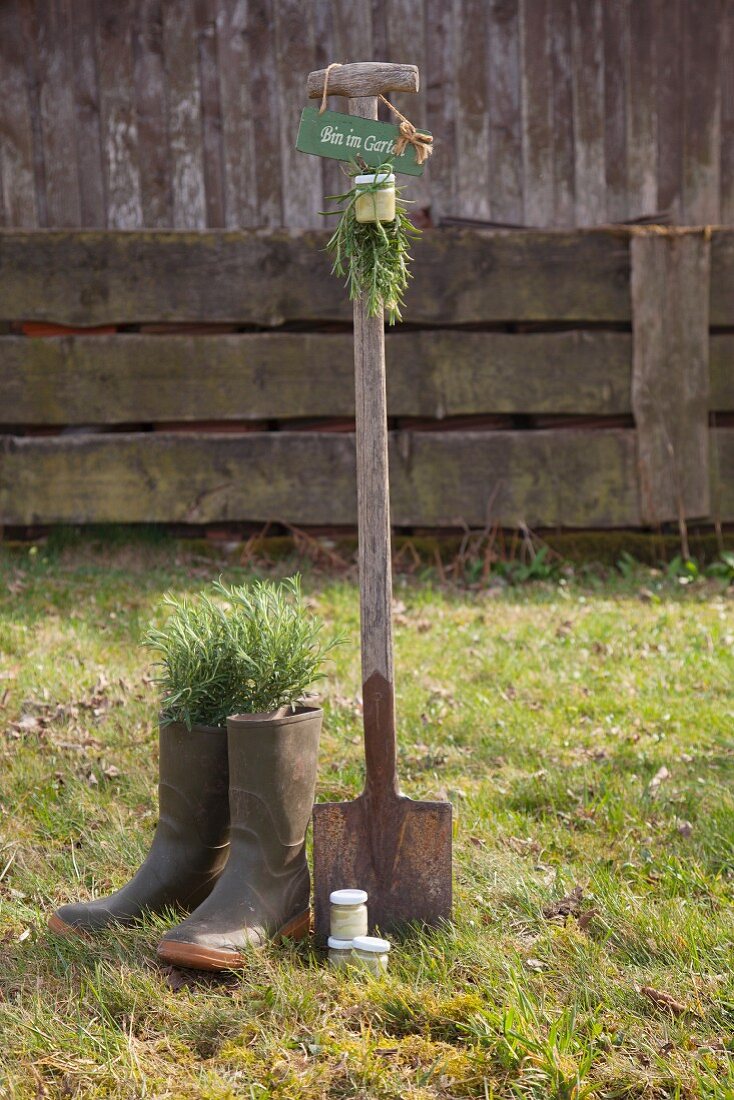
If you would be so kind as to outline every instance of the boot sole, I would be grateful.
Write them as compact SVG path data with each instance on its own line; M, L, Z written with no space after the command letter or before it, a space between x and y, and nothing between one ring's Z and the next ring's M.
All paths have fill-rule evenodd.
M192 943L172 940L163 940L158 944L157 955L162 961L180 967L209 971L218 971L240 969L245 965L246 959L241 952L206 947ZM311 915L309 909L291 920L274 935L270 942L277 944L285 939L300 941L309 934L311 925Z

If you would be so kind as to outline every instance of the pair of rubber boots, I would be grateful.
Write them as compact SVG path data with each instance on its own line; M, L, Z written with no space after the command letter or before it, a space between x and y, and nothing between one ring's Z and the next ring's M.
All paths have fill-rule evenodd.
M149 854L131 881L115 894L92 902L64 905L51 916L48 927L57 934L93 934L111 926L131 925L146 913L159 913L172 906L191 914L164 936L158 947L158 956L173 965L219 971L240 966L248 949L285 937L299 939L308 934L310 923L310 879L305 850L305 837L313 806L322 710L301 707L271 716L237 716L228 720L226 733L222 728L171 724L160 729L159 820Z

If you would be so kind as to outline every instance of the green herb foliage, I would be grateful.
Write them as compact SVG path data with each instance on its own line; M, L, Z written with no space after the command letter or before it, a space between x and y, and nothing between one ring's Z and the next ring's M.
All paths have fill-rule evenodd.
M321 624L305 611L298 575L277 583L257 580L248 585L227 587L220 581L213 585L215 599L200 593L191 600L167 594L162 602L172 611L163 628L149 627L143 642L161 653L159 684L162 690L162 716L164 723L183 722L189 729L194 723L223 727L229 714L271 712L284 705L295 704L322 674L323 661L335 642L320 642Z
M386 184L377 182L381 174L392 172L393 165L386 163L374 169L376 182L370 185L355 186L343 194L327 197L342 204L341 210L325 212L325 216L339 215L339 222L327 245L327 250L333 258L332 273L347 280L350 301L365 296L370 316L378 316L384 307L390 324L403 319L401 312L410 275L409 269L411 240L421 235L421 231L410 222L406 210L406 201L400 197L401 188L396 188L396 216L394 221L386 223L382 222L358 223L354 208L359 195L374 193L384 188ZM356 166L352 166L352 172L363 171Z

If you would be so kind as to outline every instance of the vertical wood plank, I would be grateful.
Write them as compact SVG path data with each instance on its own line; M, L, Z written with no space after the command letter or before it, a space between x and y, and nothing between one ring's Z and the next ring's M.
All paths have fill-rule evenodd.
M387 0L388 51L385 59L392 62L414 64L418 66L422 86L418 94L404 93L393 93L385 97L391 102L419 129L427 127L427 105L425 91L425 84L428 77L426 67L425 0ZM425 174L421 177L406 177L401 182L405 189L404 195L414 203L413 211L430 210L432 157L428 162ZM397 121L393 114L388 112L389 121L394 125Z
M195 19L198 44L198 58L201 87L201 113L203 137L203 166L206 215L206 226L223 228L226 224L225 187L225 176L222 108L220 90L220 74L224 67L224 61L219 52L218 18L229 14L233 5L222 0L196 0ZM242 11L239 41L243 41L244 23L244 11ZM241 143L245 134L239 133L238 139ZM243 84L246 89L248 84L243 79ZM237 7L243 9L242 2Z
M725 0L722 27L721 105L721 176L720 221L724 224L734 224L734 0Z
M79 227L81 219L79 181L74 137L76 125L73 96L73 79L71 69L72 50L70 5L68 0L37 0L36 73L45 169L46 197L48 224L57 227Z
M609 222L622 222L630 218L627 184L627 100L630 83L629 0L614 0L603 5L604 64L605 116L604 138L606 194L606 217Z
M46 197L46 171L40 107L37 48L38 36L37 11L35 3L24 0L19 0L17 9L22 31L22 47L25 64L32 141L34 177L39 226L44 227L49 225Z
M162 0L138 0L133 45L135 98L137 115L141 200L143 224L151 228L173 226L173 199L171 186L166 108L166 86L163 47L163 23Z
M489 138L491 213L492 221L520 226L523 222L523 200L520 77L519 23L518 0L491 0L489 7L489 111L490 117Z
M219 65L219 93L221 113L222 154L224 169L224 198L225 224L231 228L258 225L255 120L252 109L250 79L250 51L248 41L248 13L246 0L222 0L217 5L216 24Z
M166 0L163 9L163 36L167 99L167 111L173 202L173 224L175 228L199 229L206 227L206 203L204 177L201 96L193 7L189 0Z
M552 72L548 0L520 0L520 24L522 95L522 125L524 221L527 225L545 227L554 223L553 127Z
M281 126L289 130L287 119L282 121L278 95L278 79L275 38L273 31L274 19L273 0L250 0L248 18L248 37L250 48L250 83L252 112L257 132L256 178L257 182L257 225L278 226L283 224L283 194L284 178L281 162ZM304 83L308 70L301 74L302 100ZM303 160L313 160L301 155Z
M631 242L631 277L633 328L633 361L632 402L637 430L641 512L645 522L655 523L710 515L709 425L709 327L710 243L705 233L684 233L635 235Z
M484 220L490 219L489 112L489 84L487 74L488 43L487 20L488 8L485 0L458 0L457 55L463 59L457 73L456 126L456 148L457 154L455 208L454 213L462 217Z
M720 61L722 12L721 0L709 0L703 10L691 3L684 4L684 70L685 74L683 191L684 197L683 217L686 223L696 225L715 223L719 220L721 113ZM730 56L726 64L733 64Z
M100 108L97 69L95 25L95 7L92 0L75 0L71 6L72 28L72 58L75 108L74 119L75 142L79 181L81 226L102 229L106 224L106 210L100 122Z
M681 223L683 219L682 182L685 86L683 58L683 29L682 0L653 0L655 8L655 33L657 56L657 104L658 126L657 187L656 209L668 212L671 222Z
M550 17L553 113L553 125L554 215L552 225L558 227L568 227L575 224L575 131L573 97L573 49L571 7L571 0L550 0Z
M630 72L628 102L627 148L627 176L629 217L634 218L655 213L657 202L657 109L655 12L649 0L642 3L632 3L629 10L630 24Z
M432 219L435 224L439 224L441 216L456 214L455 204L457 145L456 107L458 92L457 72L456 5L445 0L426 0L426 72L421 74L421 94L425 96L428 128L434 135L434 154L428 169L430 173Z
M573 28L573 86L575 133L575 201L576 225L590 226L602 223L605 219L604 92L604 73L602 52L603 34L600 0L572 0Z
M96 25L103 156L106 185L107 227L118 229L140 228L143 224L138 154L138 137L133 80L132 33L134 10L133 0L98 0Z
M5 0L0 6L0 81L3 93L0 102L0 151L2 158L2 190L5 224L21 228L35 228L39 223L37 207L30 109L25 64L25 53L22 30L16 0Z
M304 101L304 79L315 66L315 50L312 11L312 3L301 0L279 0L276 6L275 37L277 46L278 108L281 121L280 132L280 155L282 167L284 224L295 228L324 226L319 212L323 207L322 171L319 158L305 156L294 149L294 135Z

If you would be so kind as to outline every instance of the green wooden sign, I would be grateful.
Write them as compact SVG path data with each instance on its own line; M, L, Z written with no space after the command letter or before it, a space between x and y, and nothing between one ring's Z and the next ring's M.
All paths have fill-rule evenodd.
M308 107L303 109L295 147L302 152L333 159L348 161L358 156L367 164L375 167L387 161L391 162L395 172L417 176L423 175L425 165L417 165L414 147L409 144L400 156L395 156L393 150L400 132L395 125L326 110L322 115L316 108Z

